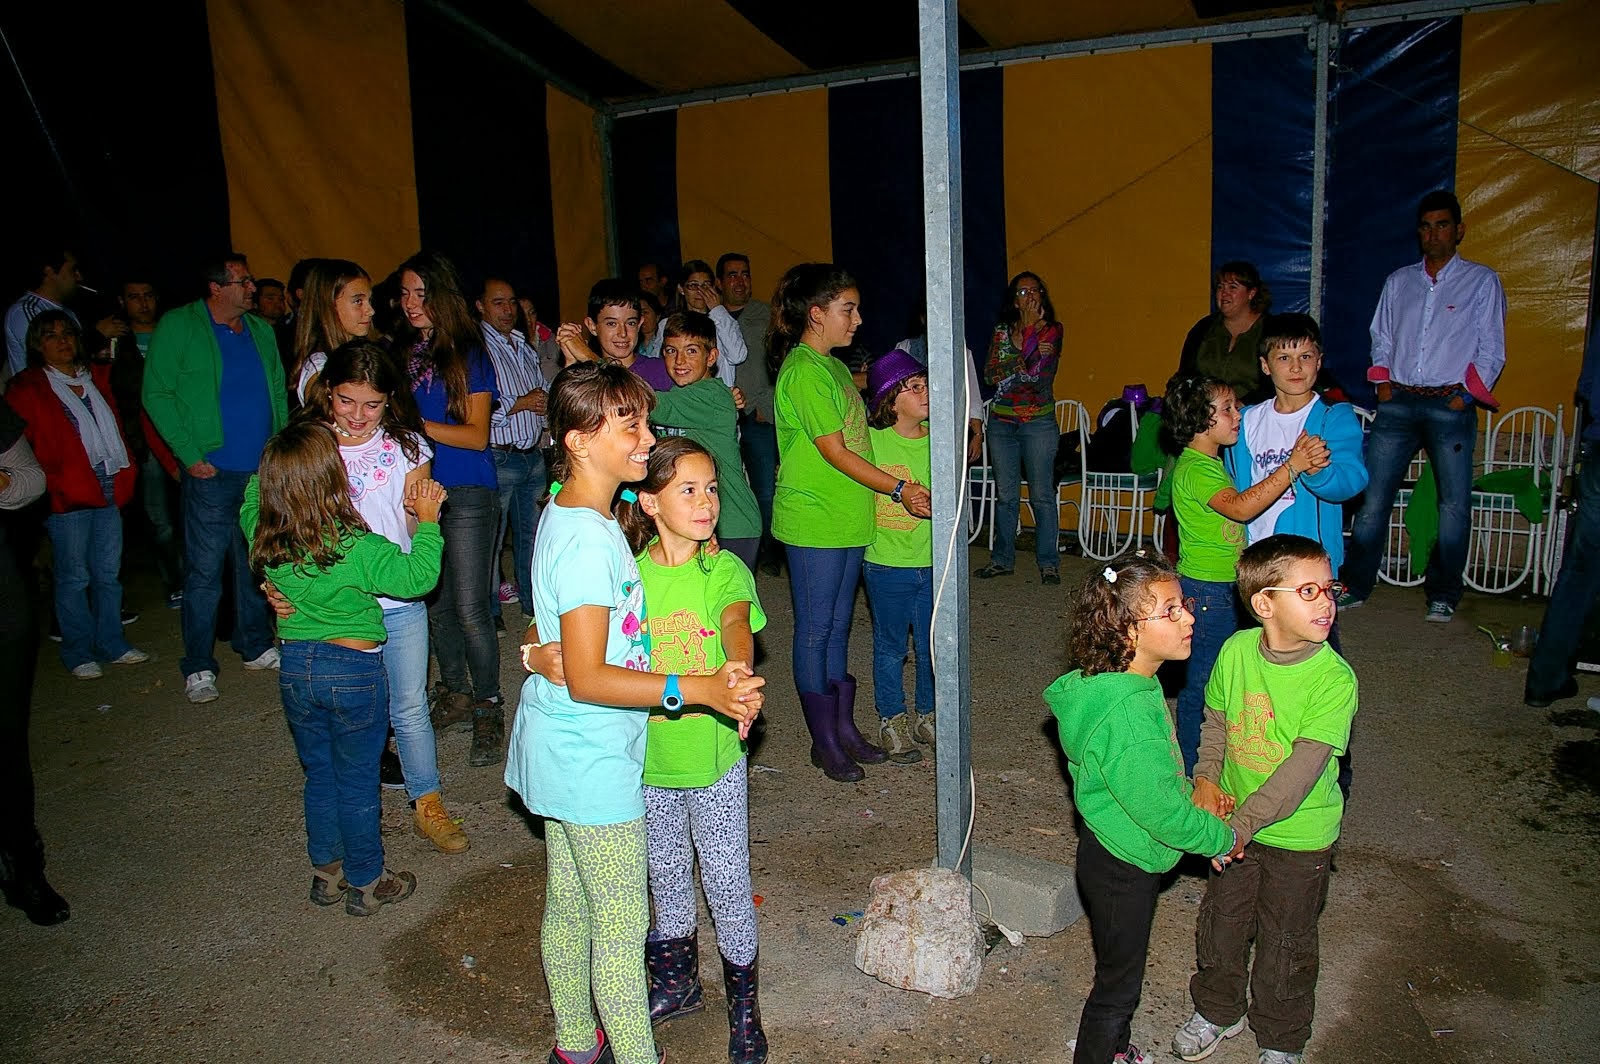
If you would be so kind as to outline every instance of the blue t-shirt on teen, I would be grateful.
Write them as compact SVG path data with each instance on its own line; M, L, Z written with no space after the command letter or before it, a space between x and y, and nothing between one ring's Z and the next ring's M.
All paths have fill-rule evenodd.
M447 488L470 486L498 487L495 465L489 449L471 450L435 442L431 477ZM448 415L448 396L444 380L428 370L413 378L413 393L422 419L453 425L459 423ZM486 392L491 394L491 409L498 400L498 389L491 361L481 348L473 347L466 353L468 394Z
M249 328L242 323L238 333L226 325L212 322L221 357L221 370L218 395L224 439L221 446L208 454L205 459L219 470L250 473L258 469L261 453L273 430L273 409L267 390L266 373Z
M643 708L617 708L574 701L567 687L553 684L535 673L525 680L507 751L505 781L533 813L580 825L621 824L644 816L642 784L648 714ZM580 606L598 605L610 611L605 652L606 664L643 671L650 670L650 643L644 594L638 566L616 521L589 508L552 504L545 507L537 532L532 563L533 601L541 641L560 640L560 616Z

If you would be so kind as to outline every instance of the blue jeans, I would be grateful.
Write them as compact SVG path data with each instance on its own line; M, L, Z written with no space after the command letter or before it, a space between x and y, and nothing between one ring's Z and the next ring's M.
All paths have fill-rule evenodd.
M758 422L752 417L744 417L740 419L741 449L747 476L760 510L764 540L770 542L778 451L775 425L769 422Z
M268 606L249 565L248 548L239 524L239 512L250 473L219 470L210 478L182 477L182 496L186 561L181 618L185 652L178 665L185 676L204 670L216 673L219 664L213 653L224 570L231 561L235 617L231 645L244 661L254 660L273 645L274 634Z
M1590 440L1580 444L1581 467L1578 473L1578 507L1568 529L1569 539L1541 626L1538 642L1529 665L1525 688L1530 695L1552 697L1572 676L1570 669L1583 631L1584 621L1600 592L1600 447Z
M527 453L492 449L496 469L500 514L495 541L490 557L490 611L492 617L499 618L501 613L498 591L502 550L508 526L513 536L513 553L516 585L523 614L531 620L533 613L531 586L531 560L540 510L539 501L548 486L548 478L542 453L537 448Z
M100 659L113 660L130 649L121 625L122 588L118 579L122 557L122 525L120 512L113 502L113 477L100 477L107 502L105 506L48 515L46 522L54 559L54 606L62 637L60 658L68 670Z
M1191 653L1184 672L1185 680L1177 699L1177 735L1186 773L1191 774L1197 760L1205 703L1205 689L1222 644L1239 629L1239 609L1235 583L1211 582L1180 577L1183 595L1195 599Z
M428 620L426 606L421 602L413 602L384 610L383 617L387 638L382 652L389 692L388 719L394 733L409 797L413 800L440 789L435 736L427 705L428 651Z
M1437 546L1427 565L1424 585L1427 601L1456 605L1461 597L1470 530L1473 457L1478 421L1472 405L1461 411L1449 410L1446 398L1421 396L1396 389L1391 400L1380 404L1365 447L1370 480L1354 524L1341 576L1355 598L1364 599L1371 595L1386 541L1392 507L1408 466L1419 447L1425 450L1438 487L1439 531Z
M1030 490L1030 506L1034 520L1036 561L1041 570L1059 567L1059 513L1057 508L1054 463L1060 435L1054 417L1035 418L1025 423L994 417L988 424L989 455L996 479L997 503L991 564L1008 569L1015 566L1015 544L1021 503L1020 486L1025 475Z
M498 644L486 594L491 552L500 518L497 491L484 486L452 486L440 522L444 543L444 561L441 581L428 607L432 645L438 658L441 682L453 693L472 693L475 700L500 700Z
M847 647L856 591L866 547L828 548L787 545L790 581L795 613L792 664L797 691L801 694L825 694L831 682L843 679L847 673Z
M932 567L902 568L864 562L863 569L872 615L874 700L880 718L886 720L903 714L906 710L903 667L908 629L914 634L915 680L915 704L919 713L928 714L934 710L934 680L931 659L931 631L933 600Z
M383 869L383 848L380 835L379 763L388 728L388 687L382 653L368 653L329 643L297 640L283 643L279 686L287 720L305 773L304 800L308 855L313 866L342 860L344 876L352 885L365 886L378 878Z

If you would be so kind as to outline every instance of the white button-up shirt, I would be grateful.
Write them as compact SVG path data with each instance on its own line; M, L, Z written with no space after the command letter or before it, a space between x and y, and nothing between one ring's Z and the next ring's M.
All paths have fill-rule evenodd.
M1386 370L1390 381L1420 387L1440 387L1466 383L1468 366L1475 368L1484 387L1492 389L1506 362L1504 321L1508 309L1500 279L1492 268L1455 256L1440 269L1437 278L1430 278L1421 262L1397 270L1386 279L1370 328L1372 368Z

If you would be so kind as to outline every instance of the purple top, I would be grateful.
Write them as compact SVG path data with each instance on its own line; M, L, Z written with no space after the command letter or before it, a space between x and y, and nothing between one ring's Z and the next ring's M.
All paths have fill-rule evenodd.
M674 384L663 359L642 356L636 356L630 369L656 391L665 392L672 390Z

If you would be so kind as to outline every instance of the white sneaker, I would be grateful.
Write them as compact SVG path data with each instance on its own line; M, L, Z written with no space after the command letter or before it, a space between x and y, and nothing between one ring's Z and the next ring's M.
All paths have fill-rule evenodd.
M185 686L186 696L192 704L204 704L217 700L221 694L216 686L216 674L208 669L185 676Z
M1136 1045L1130 1044L1125 1051L1117 1053L1113 1058L1113 1064L1156 1064L1153 1057L1140 1051ZM1067 1044L1068 1054L1076 1052L1077 1039L1070 1039Z
M120 656L112 660L111 664L127 665L147 662L150 658L149 653L137 648L131 648Z
M1268 1049L1260 1049L1258 1057L1258 1064L1303 1064L1304 1057L1302 1053L1296 1052L1292 1053L1283 1051Z
M81 680L97 679L103 677L103 671L100 665L96 662L91 661L78 665L71 670L73 676Z
M1243 1017L1229 1027L1221 1027L1212 1023L1196 1011L1175 1033L1172 1044L1172 1053L1185 1061L1198 1061L1210 1056L1224 1040L1240 1033L1247 1024Z
M277 647L271 646L256 658L243 663L243 668L256 671L275 670L280 668L281 656Z

